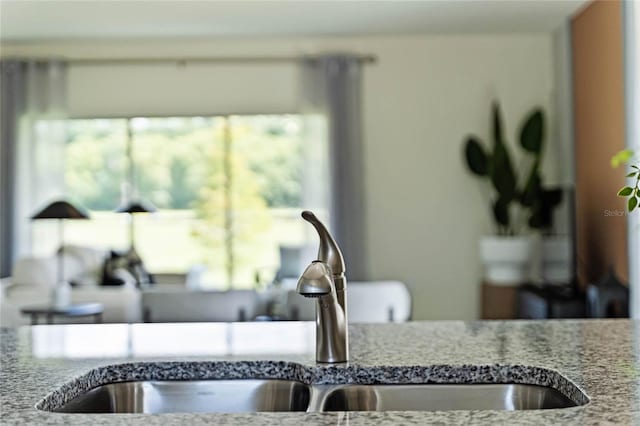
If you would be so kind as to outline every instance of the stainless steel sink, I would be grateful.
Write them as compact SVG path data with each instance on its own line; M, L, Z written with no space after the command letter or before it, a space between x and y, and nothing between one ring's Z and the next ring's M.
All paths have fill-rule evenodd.
M114 383L97 387L75 398L56 411L78 413L166 413L187 412L191 413L287 411L307 411L310 398L310 387L296 381L274 380L202 380L200 381L145 381Z
M577 405L561 393L552 388L533 385L507 384L493 384L453 385L437 384L433 385L347 385L329 390L322 400L321 411L436 411L459 410L525 410L573 407Z
M306 411L311 412L334 411L435 411L458 410L527 410L572 407L578 405L558 391L547 387L532 385L508 384L423 384L389 385L308 385L299 382L283 380L201 380L197 381L145 381L113 383L97 387L77 397L54 411L73 413L168 413L174 412L207 413L257 412L272 411Z

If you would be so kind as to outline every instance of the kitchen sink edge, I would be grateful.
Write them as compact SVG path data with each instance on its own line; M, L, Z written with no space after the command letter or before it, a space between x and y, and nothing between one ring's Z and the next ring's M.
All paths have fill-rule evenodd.
M311 385L438 384L515 384L543 386L555 389L578 406L585 406L591 401L585 392L558 371L542 367L512 364L472 365L455 365L395 366L391 365L371 366L353 364L305 366L294 362L278 361L162 361L158 362L135 362L114 364L98 367L64 384L47 395L34 406L37 410L55 412L75 398L97 387L113 383L140 381L232 380L264 379L286 380Z

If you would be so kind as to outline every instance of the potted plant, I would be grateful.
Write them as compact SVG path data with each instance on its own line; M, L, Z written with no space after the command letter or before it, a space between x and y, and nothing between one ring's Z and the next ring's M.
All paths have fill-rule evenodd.
M471 135L465 141L465 155L466 163L472 173L489 181L492 194L491 209L496 227L496 235L482 237L480 243L480 252L482 261L485 267L485 279L492 284L505 285L519 284L529 280L532 260L535 252L535 240L532 235L521 235L524 222L524 214L529 213L528 223L531 224L543 219L547 212L539 201L542 187L539 169L540 165L544 132L544 116L541 109L535 108L525 119L519 131L519 143L525 154L522 160L530 162L529 170L522 185L518 183L512 160L503 135L499 104L494 102L492 108L492 135L493 143L490 151L484 148L478 137ZM518 167L521 171L527 167Z
M554 209L561 204L564 190L560 187L546 188L540 185L537 196L530 207L532 212L529 222L529 227L540 231L542 236L541 243L541 276L546 284L567 284L573 279L573 273L571 240L568 235L559 235L554 228Z
M554 210L561 204L564 190L560 187L545 187L539 169L541 156L539 153L535 158L533 167L527 183L526 190L520 200L521 204L529 210L528 227L541 233L541 275L546 284L566 284L572 280L571 243L569 235L558 235L554 228ZM544 115L541 115L540 124L542 131L540 135L544 134ZM521 143L524 136L521 132ZM537 152L541 152L541 144ZM543 136L538 141L542 142Z

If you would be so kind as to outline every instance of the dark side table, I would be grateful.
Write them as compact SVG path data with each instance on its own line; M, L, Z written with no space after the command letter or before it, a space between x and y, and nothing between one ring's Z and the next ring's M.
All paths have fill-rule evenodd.
M85 303L83 304L73 304L63 307L57 307L49 305L40 305L26 306L21 308L21 313L25 315L31 315L31 325L38 324L38 316L46 316L46 324L53 324L53 319L55 316L71 318L72 317L76 317L93 316L95 323L102 323L102 315L104 308L102 304L98 303Z

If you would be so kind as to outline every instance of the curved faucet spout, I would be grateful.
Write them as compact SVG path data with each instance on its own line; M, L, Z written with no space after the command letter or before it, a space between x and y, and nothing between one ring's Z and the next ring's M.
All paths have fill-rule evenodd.
M320 238L320 244L318 254L318 259L308 266L298 281L297 290L302 296L316 298L316 358L318 362L346 362L348 358L348 329L346 305L346 284L344 259L340 250L333 238L322 222L310 211L303 211L302 217L314 226Z
M342 275L346 270L344 260L340 249L334 239L321 221L317 218L313 212L307 210L302 212L302 218L313 225L319 236L320 241L317 258L321 261L329 265L332 270L334 275Z

